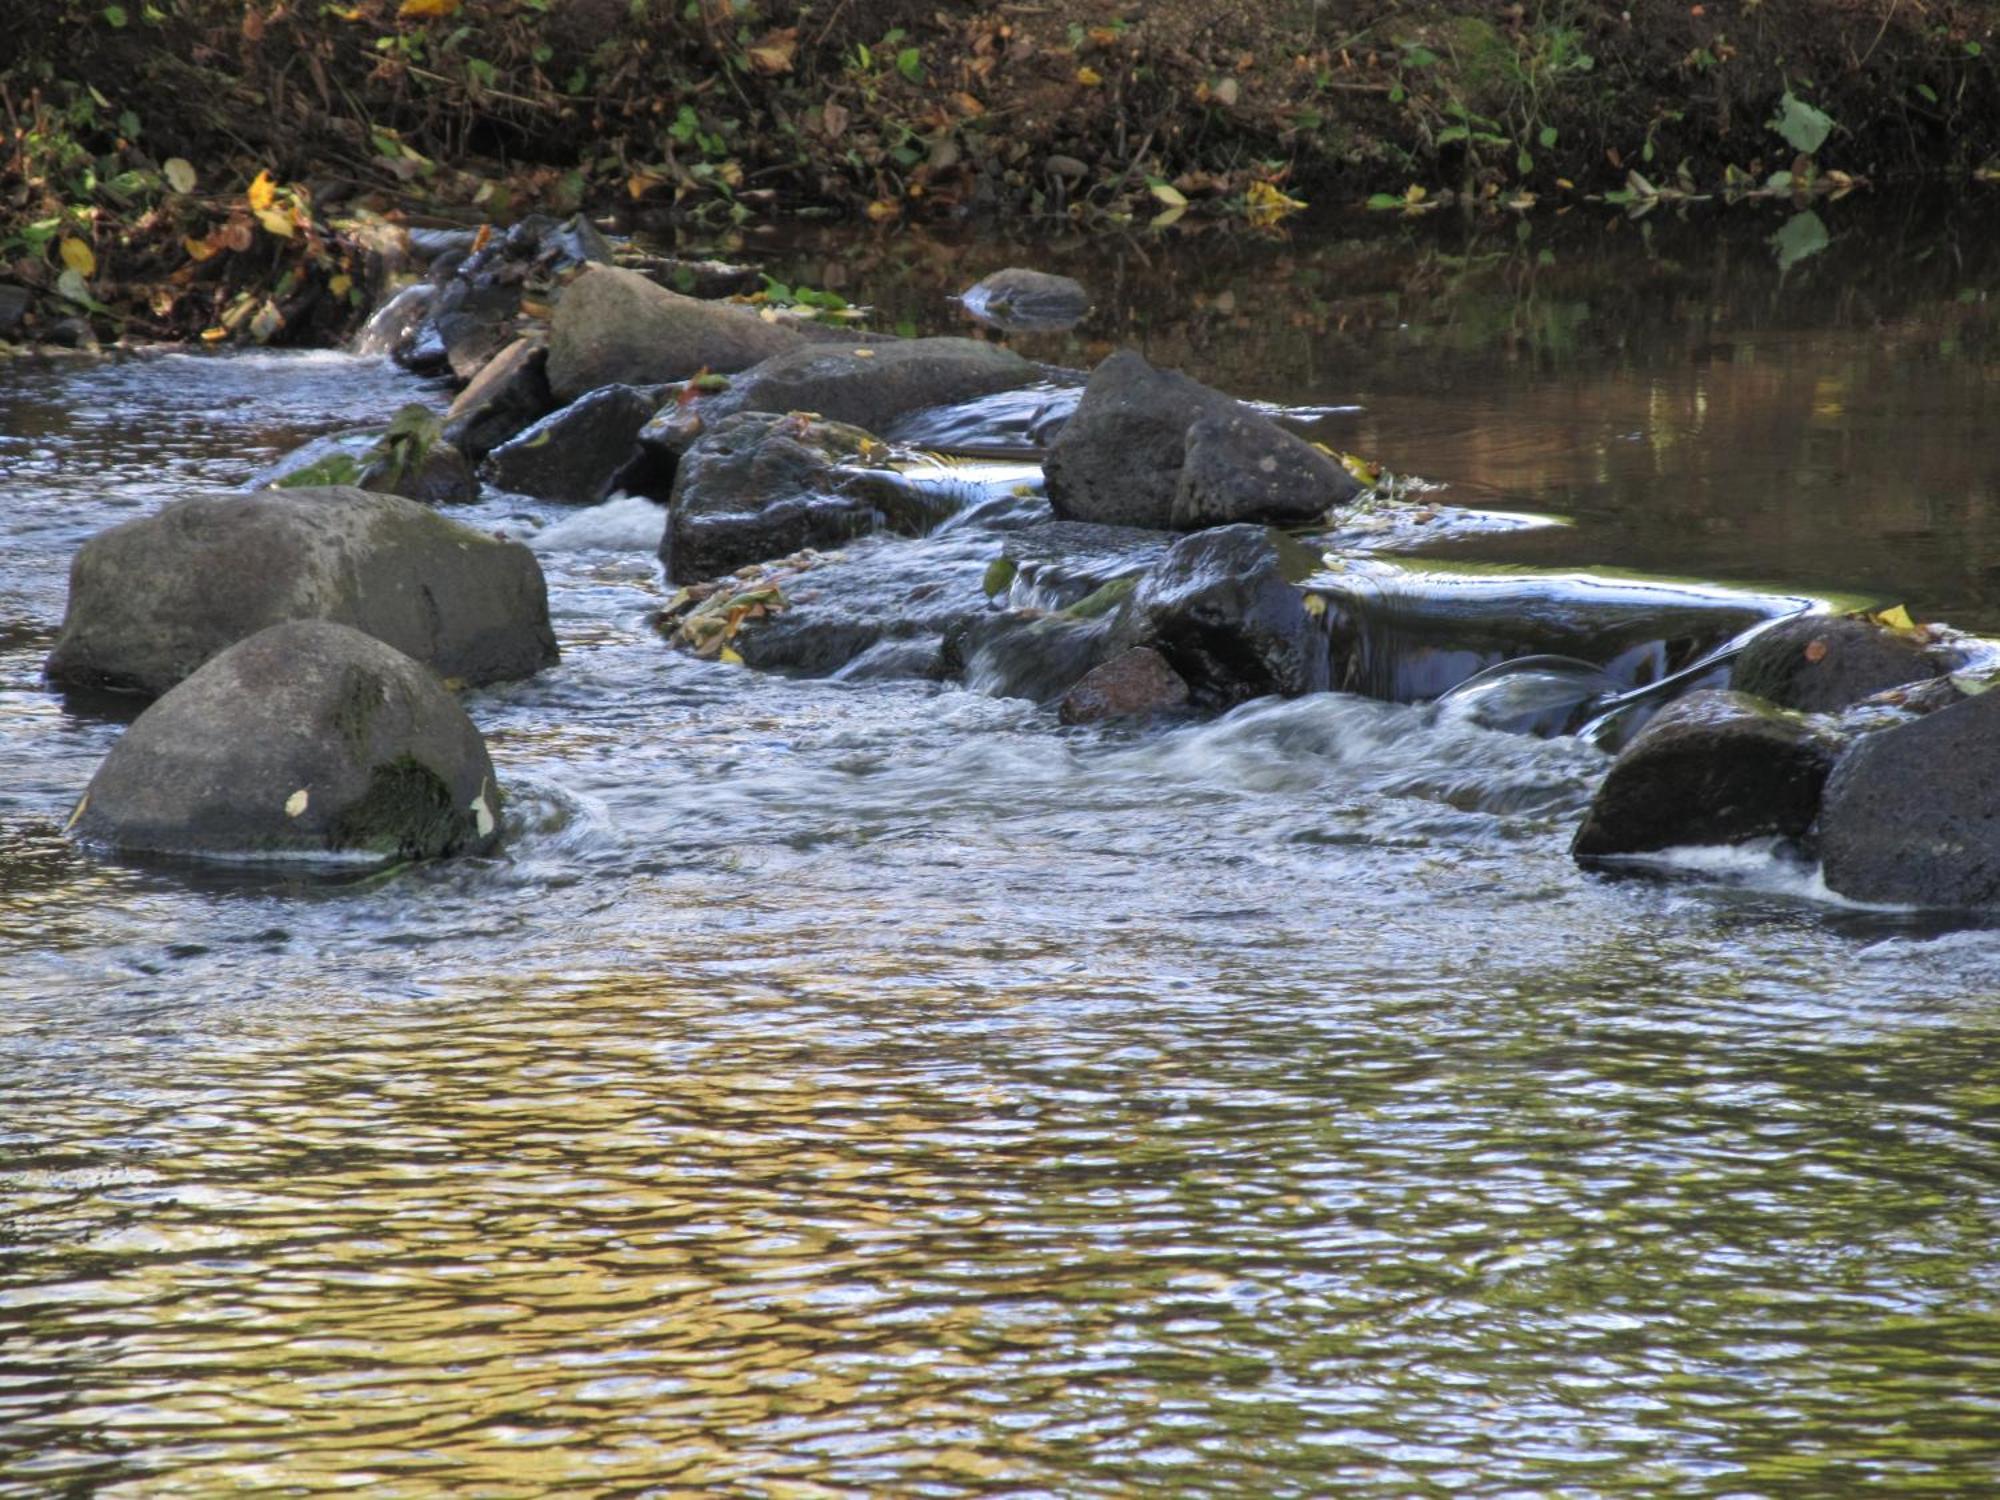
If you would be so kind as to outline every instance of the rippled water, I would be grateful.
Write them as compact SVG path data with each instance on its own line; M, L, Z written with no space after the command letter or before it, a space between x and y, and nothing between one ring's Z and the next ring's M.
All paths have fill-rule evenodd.
M537 533L565 658L556 671L467 700L514 795L508 855L364 880L233 880L87 857L56 831L117 727L47 693L38 678L78 539L201 483L235 483L301 437L383 415L421 388L386 366L334 356L171 357L0 374L0 1484L6 1496L357 1492L383 1496L974 1494L1966 1495L2000 1487L2000 933L1839 907L1798 881L1606 879L1577 872L1564 849L1604 759L1585 745L1491 734L1436 709L1325 695L1165 732L1057 731L1047 710L914 683L784 682L668 653L646 623L660 596L643 514L482 501L478 524ZM1687 341L1610 294L1574 315L1582 346L1512 361L1470 340L1478 419L1440 430L1432 469L1464 495L1574 513L1574 529L1462 543L1832 590L1899 576L1915 607L1979 576L1990 529L1896 553L1917 488L1936 523L1993 512L1997 461L1964 438L1993 417L1990 357L1934 357L1849 386L1827 436L1798 449L1731 384L1729 437L1636 393L1688 387ZM1218 331L1214 301L1277 256L1290 285L1353 260L1414 279L1436 244L1147 253L1173 297L1120 293L1075 348L1120 327L1236 390L1364 410L1332 419L1423 470L1411 334L1462 316L1446 288L1370 331L1284 337L1275 295ZM1965 264L1897 282L1855 317L1799 270L1758 280L1749 237L1701 335L1756 347L1768 415L1836 369L1872 370L1885 326L1967 328ZM919 245L877 272L897 318L943 327L957 263ZM1593 468L1572 451L1632 422L1651 460ZM1950 455L1874 443L1917 410L1953 439ZM1663 275L1632 235L1606 286ZM1794 472L1828 535L1793 546ZM1692 512L1740 521L1727 569ZM1829 442L1847 477L1834 494L1814 465ZM1955 621L1992 627L1967 583ZM1554 435L1549 411L1596 413Z

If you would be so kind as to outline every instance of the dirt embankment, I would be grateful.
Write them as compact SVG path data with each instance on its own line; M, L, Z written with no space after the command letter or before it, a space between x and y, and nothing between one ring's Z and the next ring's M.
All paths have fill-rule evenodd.
M640 226L724 225L787 210L864 214L882 224L986 214L1049 214L1119 223L1193 216L1271 227L1298 205L1433 204L1446 194L1517 211L1592 194L1816 191L1936 175L1991 176L2000 162L2000 0L1516 0L1275 0L1254 6L1183 0L1038 0L993 5L937 0L836 0L807 9L770 0L131 0L13 0L22 50L0 66L0 278L107 334L273 338L324 337L362 303L365 255L350 218L401 214L502 222L531 208L609 210Z

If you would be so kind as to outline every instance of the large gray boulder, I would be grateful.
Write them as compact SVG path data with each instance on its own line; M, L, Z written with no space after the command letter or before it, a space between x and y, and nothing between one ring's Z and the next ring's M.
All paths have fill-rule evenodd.
M1180 539L1139 582L1130 602L1135 624L1189 687L1194 702L1205 708L1227 707L1263 695L1297 696L1329 688L1331 672L1328 637L1308 608L1277 541L1265 527L1240 525L1210 529Z
M1572 856L1585 863L1607 856L1653 852L1672 847L1737 843L1767 837L1803 838L1812 826L1841 743L1819 725L1740 692L1710 690L1690 694L1665 707L1613 762L1572 844Z
M621 474L638 454L638 433L659 407L660 390L615 384L592 391L534 424L489 453L481 471L489 482L505 490L546 500L592 505L606 498Z
M2000 902L2000 691L1988 691L1904 725L1861 737L1839 762L1827 784L1820 822L1820 846L1826 883L1839 894L1861 901L1947 907L1990 906Z
M749 412L727 416L702 435L679 461L659 554L670 581L690 583L732 572L748 563L778 558L808 548L831 548L875 529L879 517L871 501L856 493L852 475L839 472L842 465L858 464L873 439L859 428L806 418Z
M268 628L222 652L140 715L99 766L71 823L76 833L128 851L178 855L258 856L349 853L408 859L488 850L498 841L498 793L485 743L461 707L431 672L392 648L352 628L323 621L293 621Z
M957 403L1029 385L1042 378L1038 368L1010 350L973 339L927 338L868 343L818 339L773 357L728 380L726 388L682 405L664 407L642 436L645 441L669 451L683 451L701 431L738 412L807 413L874 432L882 432L904 414L923 408Z
M1732 686L1787 708L1810 712L1836 712L1888 689L1943 676L1949 668L1928 652L1922 642L1871 621L1844 616L1813 614L1782 621L1755 637L1743 650L1732 671Z
M1046 464L1047 492L1058 517L1112 524L1187 531L1241 522L1287 525L1313 524L1360 493L1358 484L1335 460L1236 400L1175 372L1155 369L1129 349L1106 358L1093 373L1077 409L1049 446Z
M158 695L235 642L288 619L323 619L355 627L410 655L441 675L474 685L528 676L558 659L541 571L530 550L457 523L407 499L345 486L195 496L90 537L72 562L67 612L46 670L61 685Z
M793 327L766 321L746 308L701 300L672 292L636 272L609 266L591 266L566 289L552 314L547 375L555 397L565 403L597 387L613 384L650 384L684 379L704 370L733 373L804 342L804 336Z

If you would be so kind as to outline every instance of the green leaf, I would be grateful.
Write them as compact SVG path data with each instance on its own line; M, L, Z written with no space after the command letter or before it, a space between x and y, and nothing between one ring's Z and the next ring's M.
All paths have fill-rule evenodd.
M1378 211L1389 211L1400 210L1406 206L1404 198L1399 195L1378 192L1370 196L1365 205L1368 209Z
M1766 124L1768 128L1781 135L1794 150L1807 155L1813 155L1825 141L1836 123L1824 112L1798 98L1788 90L1781 98L1777 114Z
M1916 94L1928 103L1935 105L1939 102L1939 96L1930 86L1920 83L1914 87Z
M899 51L896 56L896 66L899 73L910 82L917 83L923 80L923 69L920 51L916 48L906 48Z
M128 23L128 15L123 6L118 4L109 4L104 7L102 14L105 21L114 28L124 28Z
M1964 45L1964 54L1969 58L1977 58L1983 55L1983 45L1976 41L1966 41Z
M1538 142L1543 149L1551 149L1556 145L1558 138L1558 132L1555 126L1545 125L1538 131Z
M1410 43L1404 45L1403 65L1414 68L1424 68L1436 65L1440 60L1438 55L1420 44Z
M1470 140L1470 131L1466 126L1460 125L1446 127L1438 132L1435 139L1437 144L1441 146L1447 144Z
M1526 174L1532 171L1534 166L1534 158L1524 147L1518 151L1516 161L1517 169L1521 174Z
M1806 210L1792 216L1767 242L1773 247L1780 270L1787 271L1795 265L1825 249L1831 241L1826 226L1816 213Z

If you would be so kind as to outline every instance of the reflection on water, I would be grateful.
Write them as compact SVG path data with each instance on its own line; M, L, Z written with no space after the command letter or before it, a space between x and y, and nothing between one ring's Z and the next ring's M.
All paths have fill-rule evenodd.
M653 633L656 517L486 499L471 520L539 537L565 658L543 678L468 697L512 793L508 855L365 880L215 879L85 858L56 829L118 727L40 684L70 551L88 531L198 483L238 483L289 443L394 409L420 387L375 361L175 358L63 373L1 367L0 774L0 1495L1129 1495L1975 1495L2000 1471L1999 936L1808 901L1779 882L1680 884L1583 876L1564 850L1604 759L1587 745L1491 733L1460 712L1326 695L1167 732L1058 731L1044 709L921 684L781 682L667 653ZM1573 531L1474 538L1463 552L1864 590L1891 573L1918 610L1991 627L1975 587L1996 463L1967 437L1991 407L1988 310L1992 237L1919 264L1829 209L1830 247L1780 278L1761 236L1610 241L1543 226L1499 251L1422 242L1016 250L863 239L827 262L870 274L893 318L946 327L944 298L1005 258L1081 272L1117 332L1236 390L1332 407L1325 429L1480 497L1577 516ZM1902 539L1925 506L1952 546ZM1105 325L1040 351L1080 361ZM827 282L794 245L787 281Z

